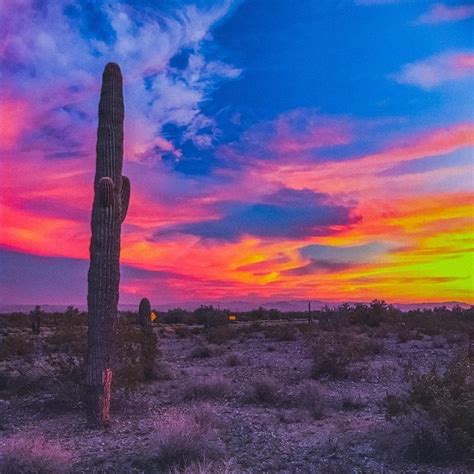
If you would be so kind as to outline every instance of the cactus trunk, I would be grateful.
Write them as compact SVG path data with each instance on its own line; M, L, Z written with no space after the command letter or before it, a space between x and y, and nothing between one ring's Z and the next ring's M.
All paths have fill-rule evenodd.
M140 325L147 334L152 331L151 321L150 316L151 318L151 306L150 302L147 298L143 298L140 302L139 307L138 317L138 321Z
M147 298L143 298L139 303L138 321L144 333L142 348L142 355L144 376L145 380L152 380L155 376L155 360L158 352L157 349L157 338L154 332L150 318L151 314L151 306L150 302Z
M109 63L104 69L99 109L99 117L96 152L96 172L94 182L94 195L91 224L90 263L88 278L88 346L85 390L87 419L90 426L104 426L108 423L111 394L113 336L117 318L117 309L119 294L120 266L119 267L121 224L127 212L130 193L130 181L122 175L123 153L123 132L124 108L121 71L117 64Z

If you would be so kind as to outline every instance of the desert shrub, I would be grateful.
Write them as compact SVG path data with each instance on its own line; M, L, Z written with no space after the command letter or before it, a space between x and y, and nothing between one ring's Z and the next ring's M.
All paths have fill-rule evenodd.
M343 343L333 335L332 337L319 337L313 340L312 347L313 362L311 376L316 379L322 377L326 377L336 379L345 378L348 374L348 366L354 357L348 346Z
M426 462L458 461L471 458L474 454L474 396L473 361L466 356L460 356L451 364L442 376L434 370L426 374L411 375L411 388L406 395L399 397L392 396L386 397L386 417L400 416L416 420L416 423L410 422L405 424L412 427L409 433L410 439L404 453L411 459Z
M228 380L221 377L213 377L205 380L192 380L188 382L183 391L183 398L186 400L195 400L199 399L202 400L217 399L225 397L231 392L231 386Z
M193 416L173 410L159 423L159 430L152 446L151 451L142 456L138 464L148 472L156 472L156 470L184 470L192 464L219 460L224 454L223 447L214 430L200 424Z
M27 336L26 337L19 335L8 335L1 341L0 348L0 360L6 360L10 358L17 357L24 357L31 354L34 349L33 345Z
M246 401L252 403L274 405L279 403L281 401L279 388L277 383L274 379L267 377L262 377L257 379L252 380L247 390Z
M281 324L274 326L269 326L264 329L264 333L266 338L273 339L277 341L292 341L297 340L298 331L294 324L286 323L288 324Z
M160 354L155 335L145 333L142 328L123 319L119 319L114 337L115 354L114 357L114 383L117 388L134 389L140 383L155 377L154 370L154 364L156 359Z
M356 411L360 410L364 407L364 403L361 401L355 398L349 397L351 396L346 396L342 398L341 403L341 409L344 411Z
M1 450L0 463L0 472L3 474L29 473L34 474L63 474L71 471L71 456L58 445L48 442L40 438L18 438L9 440Z
M85 354L87 341L85 328L80 328L76 326L68 325L63 325L56 328L54 332L46 338L46 342L59 351L63 352L72 353L82 356Z
M234 469L231 462L223 461L206 461L202 462L197 462L190 464L186 466L182 469L176 468L169 470L168 474L232 474L236 474L240 471Z
M185 326L179 326L175 328L175 333L177 337L183 339L191 336L192 334L191 330L189 327Z
M21 374L15 375L4 373L0 375L0 392L3 398L8 398L18 396L30 396L46 390L51 387L51 381L49 377L43 376L23 375Z
M310 381L305 381L302 385L298 394L298 403L299 407L305 409L310 415L313 419L318 420L322 418L326 408L326 404L324 399L318 387L314 382Z
M448 343L453 344L458 344L462 343L466 341L466 335L458 332L449 331L446 335L446 339Z
M198 345L192 349L190 356L192 358L204 358L211 357L212 354L211 349L208 345L202 344Z
M194 358L201 359L221 355L225 352L226 348L221 346L210 344L206 344L200 343L192 349L190 354L190 358Z
M366 356L378 354L383 351L384 346L380 341L372 340L367 337L353 334L333 333L328 333L324 335L318 335L310 339L309 343L313 356L312 377L316 379L323 377L338 379L346 378L349 374L349 364L360 361Z
M388 328L386 325L381 325L375 329L373 334L375 338L380 338L384 339L389 337L389 333Z
M382 405L385 412L385 416L388 420L406 413L406 401L402 397L392 394L387 394L382 401Z
M206 333L206 338L210 343L215 344L223 344L231 340L236 337L237 333L234 329L228 325L219 325L221 326L211 327Z
M216 412L214 410L207 402L198 403L191 407L189 413L198 424L202 427L208 430L219 427L222 423Z
M400 328L397 333L397 338L400 343L405 343L409 341L410 340L414 339L414 336L411 331L410 331L404 327Z
M174 379L175 376L173 368L167 363L161 360L155 365L155 380L161 380L161 381Z
M160 322L168 324L191 324L195 322L195 318L193 314L189 311L178 308L169 310L167 313L160 313Z
M234 367L238 366L242 364L242 358L239 354L235 353L230 353L226 358L226 365L229 367Z
M205 306L201 305L200 307L194 310L193 314L195 319L198 324L203 324L207 327L213 327L221 325L224 325L228 323L228 312L217 309L212 306Z
M256 322L252 322L246 329L248 334L262 331L263 327L262 323L257 321Z

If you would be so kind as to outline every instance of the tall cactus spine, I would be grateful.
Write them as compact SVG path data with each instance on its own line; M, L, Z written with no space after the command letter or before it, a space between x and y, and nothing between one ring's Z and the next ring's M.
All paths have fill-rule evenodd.
M94 182L94 196L91 221L90 264L88 275L88 344L85 389L87 419L89 426L104 426L108 423L111 397L113 336L117 319L117 308L119 296L120 264L120 247L121 225L127 213L130 195L130 180L122 175L123 155L123 137L124 107L121 70L116 63L107 63L103 73L99 110L96 153L96 170Z

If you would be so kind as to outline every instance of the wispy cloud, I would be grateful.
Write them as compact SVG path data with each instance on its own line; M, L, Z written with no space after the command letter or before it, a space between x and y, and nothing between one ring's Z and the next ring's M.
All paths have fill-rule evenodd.
M431 9L421 15L416 22L418 24L435 24L458 21L468 19L474 16L474 5L467 4L461 5L454 5L452 6L441 3L437 3L431 7Z
M141 7L137 8L126 2L95 2L93 8L83 8L62 0L55 2L38 2L24 0L19 3L6 2L3 13L3 37L0 43L0 56L2 72L2 92L0 100L11 125L2 131L1 142L4 147L13 145L13 138L24 137L24 146L38 145L38 137L47 135L37 129L36 123L41 123L50 140L61 137L54 146L49 142L50 152L66 152L70 145L68 141L76 137L81 147L93 150L93 125L96 112L96 100L101 72L105 63L112 60L120 63L125 77L125 91L127 98L127 126L138 133L128 134L126 159L155 161L164 153L170 153L179 158L180 152L162 137L161 130L164 124L171 123L189 130L193 137L199 136L200 143L204 143L211 118L203 116L200 106L220 81L236 78L240 73L239 69L220 61L211 59L203 52L202 45L211 38L210 31L213 25L227 14L232 6L230 1L215 2L209 8L198 8L192 4L182 6L178 9ZM184 65L179 70L169 62L184 50L189 52ZM31 103L31 90L35 90L34 107ZM27 110L30 120L20 120Z
M400 84L406 84L416 86L428 90L433 89L445 83L461 79L472 76L474 69L474 53L470 52L452 52L433 56L422 60L404 65L400 71L390 76L392 78Z

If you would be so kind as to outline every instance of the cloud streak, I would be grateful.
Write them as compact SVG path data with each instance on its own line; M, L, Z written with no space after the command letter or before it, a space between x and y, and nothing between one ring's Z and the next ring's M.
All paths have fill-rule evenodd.
M468 19L474 16L474 6L469 4L449 6L441 3L437 3L432 6L431 9L421 15L416 22L418 24L436 24L459 21Z
M426 90L432 90L446 83L471 77L474 71L474 53L470 52L453 52L432 56L422 60L404 65L399 72L390 76L396 81L401 84L405 84L420 87Z

